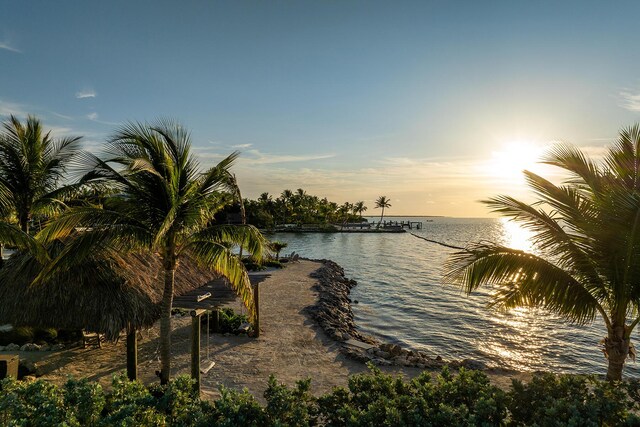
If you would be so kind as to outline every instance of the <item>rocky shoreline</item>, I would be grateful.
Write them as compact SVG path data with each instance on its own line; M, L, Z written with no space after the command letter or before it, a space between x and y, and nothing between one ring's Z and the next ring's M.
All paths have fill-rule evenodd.
M313 260L322 263L321 267L310 275L319 281L315 287L319 294L319 298L316 304L306 308L306 312L323 330L330 338L343 344L341 349L342 353L351 358L362 362L371 362L377 365L384 366L392 365L428 369L439 369L446 365L456 369L461 367L484 370L488 368L484 363L470 359L445 361L440 355L433 356L424 352L403 348L397 344L381 342L372 337L366 335L357 330L351 305L352 301L349 296L352 288L357 285L357 281L345 277L343 268L331 260ZM365 344L355 346L352 340Z

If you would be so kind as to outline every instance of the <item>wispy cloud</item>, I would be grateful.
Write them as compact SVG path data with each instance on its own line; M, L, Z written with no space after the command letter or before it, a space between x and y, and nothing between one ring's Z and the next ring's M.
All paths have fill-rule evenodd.
M94 112L92 112L86 116L88 119L93 121L97 120L99 116L98 113Z
M75 96L77 99L94 98L98 95L97 94L94 90L88 90L83 90L76 92Z
M633 93L625 91L620 92L620 106L630 111L639 112L640 110L640 93Z
M305 162L326 159L335 157L335 154L322 154L300 155L285 155L264 153L256 149L244 151L238 162L239 164L252 165L261 165L287 163L300 162ZM195 150L202 159L221 159L227 156L229 153L223 154L216 151L212 151L208 148L200 147L196 147Z
M24 106L20 104L2 100L0 98L0 116L6 116L10 115L21 116L27 116L27 111Z
M16 53L22 53L22 51L14 47L9 43L5 41L0 41L0 49L1 49Z
M252 164L273 164L280 163L303 162L326 159L335 157L335 154L322 154L300 155L283 155L264 153L256 149L246 151L247 156L241 158L241 162Z
M242 149L243 149L249 148L254 145L250 143L245 143L247 144L242 144L232 145L231 148Z

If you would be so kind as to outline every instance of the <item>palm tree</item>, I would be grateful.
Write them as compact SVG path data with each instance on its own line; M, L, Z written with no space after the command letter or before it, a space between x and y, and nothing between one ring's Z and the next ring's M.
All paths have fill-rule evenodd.
M55 271L71 268L92 252L102 249L129 251L150 251L160 256L164 271L164 289L161 309L160 334L161 382L166 384L170 376L171 315L174 287L174 277L181 258L187 257L226 276L249 310L254 315L252 290L248 275L240 259L232 251L233 245L242 245L255 257L260 259L268 244L258 230L249 225L212 225L214 215L229 199L228 194L235 195L234 180L229 170L239 153L234 153L203 173L190 150L191 145L189 133L176 123L169 121L160 121L154 125L131 123L119 129L108 145L108 158L104 160L87 154L85 159L91 170L85 176L82 182L103 183L116 189L118 196L106 201L103 209L92 207L80 207L67 212L51 223L41 234L44 241L63 238L72 234L77 227L86 227L41 273L36 282L43 280Z
M375 208L382 208L382 211L379 223L378 224L378 228L382 222L384 216L384 212L385 208L389 208L391 207L390 200L385 196L381 196L376 200L375 204Z
M288 246L288 243L279 241L274 241L270 243L270 246L273 251L276 251L276 260L280 260L280 252Z
M545 308L579 324L591 323L598 315L603 319L607 332L602 349L608 360L607 379L620 380L626 358L636 356L629 337L640 320L640 166L640 126L636 125L620 132L619 139L608 151L602 163L596 163L573 146L559 145L550 151L544 163L562 168L570 177L561 185L556 185L531 172L524 172L528 184L538 199L532 206L508 196L499 196L486 201L492 210L518 222L533 233L532 243L539 249L536 255L491 243L477 244L452 256L447 267L446 281L460 285L468 295L483 284L495 286L491 305L507 309L519 306L535 306Z
M35 116L28 116L24 124L12 114L9 119L3 123L3 129L0 135L0 211L14 213L21 229L27 233L33 216L39 214L49 216L60 211L64 206L64 200L69 195L71 186L61 187L60 182L74 158L79 153L80 137L67 137L53 140L50 133L45 131L40 121Z
M354 215L359 215L360 219L362 219L362 213L368 209L365 205L365 201L358 201L360 202L356 202L353 206L353 211Z

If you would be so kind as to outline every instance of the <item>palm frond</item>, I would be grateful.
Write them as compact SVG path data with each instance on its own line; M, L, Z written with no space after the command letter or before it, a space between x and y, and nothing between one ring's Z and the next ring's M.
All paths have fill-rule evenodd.
M461 252L454 253L448 262L444 282L459 285L468 295L482 285L494 285L497 289L491 304L495 306L510 308L520 305L543 307L577 323L586 323L592 321L598 313L604 314L603 308L598 300L584 285L565 270L539 257L532 254L498 245L480 245Z
M251 318L255 319L256 314L255 305L253 297L253 289L248 274L244 265L237 255L233 254L230 249L221 243L208 241L201 241L196 243L194 242L185 248L184 254L188 254L192 259L204 267L213 270L227 278L233 289L240 297L249 312Z

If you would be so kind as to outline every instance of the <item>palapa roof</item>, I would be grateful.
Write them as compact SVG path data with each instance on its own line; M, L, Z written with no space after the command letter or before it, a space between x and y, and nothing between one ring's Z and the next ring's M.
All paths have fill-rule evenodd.
M31 284L39 269L39 265L25 254L16 254L10 258L0 270L0 324L9 323L15 325L64 329L80 329L105 334L108 339L115 339L121 331L149 327L160 318L160 303L162 298L164 273L158 256L137 254L113 254L90 259L77 269L59 274L45 283L37 285ZM200 287L218 277L213 271L201 267L194 262L182 258L175 274L175 295L181 295Z

